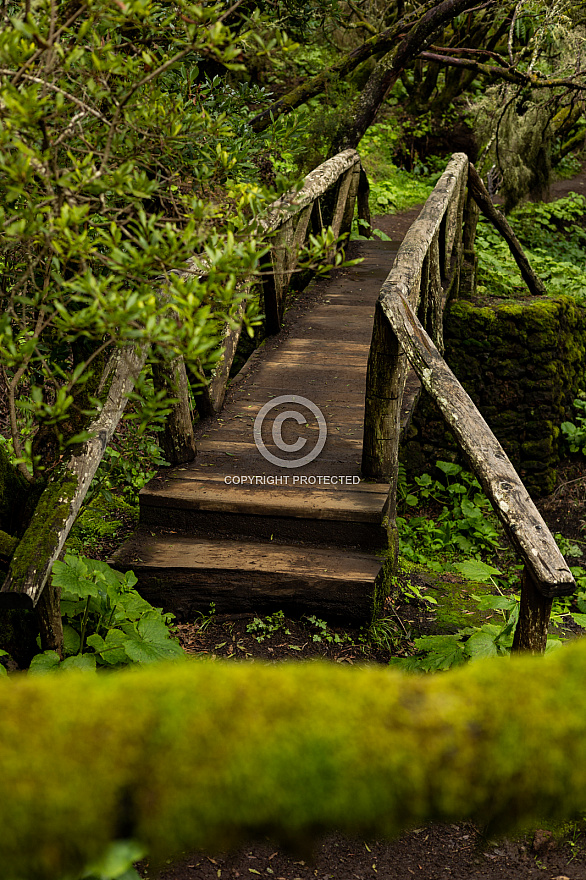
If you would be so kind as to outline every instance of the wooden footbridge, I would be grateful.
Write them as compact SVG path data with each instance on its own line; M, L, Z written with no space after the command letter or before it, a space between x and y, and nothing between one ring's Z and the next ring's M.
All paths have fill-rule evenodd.
M542 648L552 597L576 589L570 572L546 526L496 438L442 358L442 312L447 296L457 296L465 252L471 253L479 206L506 238L533 294L543 293L507 223L493 207L480 179L464 154L454 155L421 213L402 242L365 241L353 244L347 255L364 261L340 270L302 296L306 306L292 306L283 325L288 287L300 248L309 233L330 225L336 236L349 230L357 199L360 214L367 223L365 179L357 152L348 150L311 172L302 190L278 202L265 227L272 237L271 266L263 291L268 338L225 393L239 330L226 327L222 355L200 402L203 418L195 439L188 410L183 366L177 362L174 381L181 400L168 425L167 450L176 466L161 472L140 494L140 529L115 555L115 565L136 572L142 595L185 618L214 604L217 610L229 612L283 610L366 620L375 612L388 592L396 561L397 540L395 514L399 437L417 399L418 377L437 403L485 489L526 567L517 647Z

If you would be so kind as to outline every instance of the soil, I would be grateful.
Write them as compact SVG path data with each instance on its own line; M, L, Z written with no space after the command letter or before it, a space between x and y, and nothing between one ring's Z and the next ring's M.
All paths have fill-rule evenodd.
M426 880L481 880L545 878L552 880L586 880L586 824L583 820L565 826L531 829L510 838L494 840L470 823L437 824L415 829L393 841L353 840L334 834L324 839L311 856L283 852L268 840L253 842L232 853L192 853L162 867L143 862L138 869L147 880L206 880L214 878L248 878L260 875L279 880L349 880L380 877L390 880L420 877ZM284 659L320 658L343 664L372 662L386 663L390 657L412 653L414 636L433 629L434 621L425 602L387 600L386 623L373 639L365 630L335 627L313 618L294 620L278 615L263 619L248 615L210 615L190 624L177 626L177 634L186 652L194 656L276 663ZM584 541L586 524L586 462L577 457L560 465L555 492L536 503L552 531L574 541ZM416 208L401 215L374 218L374 225L394 240L401 239L420 210ZM552 184L551 198L559 198L571 191L586 193L586 171L576 178ZM433 583L425 577L411 572L410 579L424 595Z

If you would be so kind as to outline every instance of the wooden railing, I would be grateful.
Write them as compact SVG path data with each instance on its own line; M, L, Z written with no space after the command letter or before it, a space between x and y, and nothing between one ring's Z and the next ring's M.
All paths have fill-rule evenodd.
M575 581L548 528L503 449L471 399L441 356L443 302L458 282L462 258L464 205L472 215L476 205L489 217L508 242L532 292L543 292L505 218L494 207L477 173L464 154L455 154L402 244L393 267L382 288L376 308L367 379L362 469L364 477L391 483L384 515L391 548L397 548L396 509L400 423L408 361L439 409L458 442L501 521L513 547L524 561L520 614L514 648L544 651L552 597L573 593Z
M287 300L287 293L301 253L310 234L319 234L330 227L335 239L350 231L357 201L359 218L369 225L368 198L368 183L357 152L349 149L326 161L307 175L301 189L288 192L273 204L267 216L260 222L271 248L262 272L262 299L266 336L280 331ZM245 290L239 305L221 334L220 355L204 386L198 394L196 402L199 415L205 417L218 413L224 402L230 374L243 324L243 319L247 303L252 296L259 295L255 278L242 281ZM175 395L180 400L169 416L162 443L167 458L172 465L190 461L196 454L191 415L189 409L189 389L184 365L180 357L167 374L158 376L158 384ZM332 260L333 251L325 256Z

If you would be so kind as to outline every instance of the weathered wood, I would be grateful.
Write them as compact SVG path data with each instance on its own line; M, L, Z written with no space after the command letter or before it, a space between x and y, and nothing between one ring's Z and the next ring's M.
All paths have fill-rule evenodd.
M332 230L336 238L340 235L343 221L346 213L346 208L350 191L354 178L354 166L347 171L343 175L339 180L331 225Z
M229 321L225 325L220 346L220 355L212 370L207 385L199 392L198 410L203 417L210 416L216 414L221 410L226 396L230 373L243 327L243 320L252 289L252 284L250 280L243 283L244 289L244 295Z
M441 279L440 256L438 235L431 242L428 256L429 268L429 279L427 292L428 300L428 305L425 322L422 322L440 352L443 353L443 291Z
M349 234L351 230L355 210L355 206L359 187L361 171L361 165L355 164L351 171L351 179L343 215L340 226L339 234Z
M92 437L82 444L81 451L70 459L60 472L51 481L41 496L29 525L12 558L8 574L0 592L0 607L14 607L14 595L18 594L25 607L36 607L54 562L58 558L108 444L124 411L129 395L146 362L149 346L127 346L114 355L116 364L105 403L97 418L87 428Z
M363 477L381 482L391 482L390 495L396 488L402 398L408 366L407 359L377 302L367 370L362 462L361 469Z
M548 628L553 599L544 596L540 591L535 583L526 565L522 575L521 598L518 623L515 632L512 651L529 651L533 653L544 653L547 644Z
M123 570L132 569L139 579L140 591L144 598L173 612L182 620L192 620L196 611L207 611L211 601L219 612L237 613L270 611L276 608L292 613L314 613L322 616L365 621L370 619L383 573L381 559L369 554L308 546L286 546L274 543L257 543L228 540L212 540L162 533L154 536L139 533L114 560L116 567Z
M475 296L478 258L475 252L475 244L476 230L480 212L477 202L468 188L464 212L462 251L462 256L460 268L460 275L457 287L453 294L458 297L469 298Z
M363 168L360 169L359 186L357 196L357 208L358 220L364 222L360 226L360 234L368 238L372 237L372 223L369 204L369 199L370 189L367 175Z
M493 204L489 194L480 176L474 166L470 162L469 171L469 188L483 214L490 220L506 241L528 288L533 295L546 295L547 291L543 282L536 274L532 268L515 234L506 218Z
M270 261L272 269L263 279L263 291L265 310L265 321L267 334L271 335L279 332L281 325L286 303L286 294L292 275L295 270L300 250L304 243L313 208L311 204L301 209L297 215L289 217L278 230L271 246Z
M429 315L429 327L441 348L443 344L441 312L443 308L441 278L441 234L442 218L453 200L458 207L461 197L461 187L465 181L468 160L465 154L454 154L448 165L414 224L410 227L400 247L393 267L385 283L402 292L415 311L418 307L421 294L427 299L422 306L424 313ZM407 371L406 363L397 368L397 360L400 356L400 348L392 333L386 329L377 308L367 376L362 473L369 478L396 481L398 460L394 445L398 440L402 397ZM459 216L456 210L454 224Z
M464 167L461 175L459 196L455 201L456 206L454 220L455 235L451 250L450 263L447 272L447 276L443 284L443 296L445 303L457 292L459 288L462 265L464 229L464 214L468 196L467 180L468 176L468 168ZM442 337L443 335L443 318L442 321Z
M381 291L380 304L392 327L422 383L435 402L471 463L474 471L491 501L513 545L521 555L541 593L548 597L571 594L576 589L574 579L548 528L501 446L470 398L443 359L434 344L417 319L408 301L397 286L387 279Z
M273 203L272 209L261 222L262 228L267 232L274 231L283 225L287 220L296 215L305 207L311 204L333 186L344 173L361 161L357 152L351 148L342 152L323 163L307 175L300 190L287 193Z
M183 357L178 357L169 364L158 363L153 366L153 375L156 388L164 390L170 397L177 398L177 402L173 407L166 421L164 429L159 435L159 442L164 453L166 460L172 465L184 464L194 459L196 455L196 446L194 437L191 406L189 394L189 385Z

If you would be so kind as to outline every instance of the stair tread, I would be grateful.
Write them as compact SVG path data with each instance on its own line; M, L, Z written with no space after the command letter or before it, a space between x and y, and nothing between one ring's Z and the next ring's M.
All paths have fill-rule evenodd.
M141 491L141 505L160 507L179 507L192 509L262 516L274 516L321 520L349 521L380 523L383 509L388 493L388 486L381 484L362 484L354 486L326 485L320 489L319 483L299 485L293 483L294 478L300 479L300 475L281 475L281 483L227 484L225 480L243 479L234 473L232 466L223 475L216 470L212 478L206 479L191 471L176 472L172 478L154 480Z
M168 569L205 569L211 571L267 572L273 574L289 574L295 578L343 581L374 580L380 571L382 560L373 554L307 546L227 540L207 540L181 534L167 533L152 534L152 530L141 528L113 557L113 562L118 565Z

